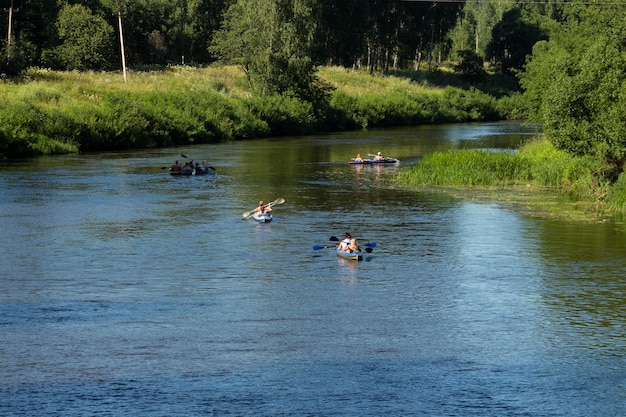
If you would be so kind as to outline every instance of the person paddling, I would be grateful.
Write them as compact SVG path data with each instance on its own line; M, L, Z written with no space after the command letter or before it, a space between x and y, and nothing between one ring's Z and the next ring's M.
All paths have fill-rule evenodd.
M180 166L178 161L174 161L176 162L170 167L170 171L175 172L180 172L182 169L182 167Z
M268 213L272 211L271 207L269 207L265 206L263 200L262 200L260 201L259 202L259 206L254 210L255 212L266 213L266 212Z
M349 253L356 252L360 251L360 247L359 249L356 238L353 238L349 232L345 232L344 239L340 242L338 246L338 250L341 250Z

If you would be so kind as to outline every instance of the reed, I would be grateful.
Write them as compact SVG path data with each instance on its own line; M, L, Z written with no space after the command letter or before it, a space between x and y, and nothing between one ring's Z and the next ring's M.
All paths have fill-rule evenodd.
M397 181L403 184L413 186L451 186L486 187L510 185L529 180L530 172L528 161L508 152L494 152L483 150L464 150L460 151L441 151L427 155L417 164L410 168L401 170Z
M622 173L615 182L605 174L610 166L601 159L590 156L573 156L565 151L557 150L550 141L544 138L536 138L522 145L518 151L504 152L497 152L485 150L456 150L437 152L427 155L419 162L411 167L403 168L393 182L403 186L418 187L444 186L477 188L514 187L522 185L527 189L548 190L566 196L572 201L584 203L586 209L598 213L608 214L626 211L626 174Z

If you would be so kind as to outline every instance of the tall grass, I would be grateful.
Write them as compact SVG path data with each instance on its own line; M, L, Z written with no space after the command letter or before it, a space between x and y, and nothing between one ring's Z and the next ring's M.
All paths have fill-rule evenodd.
M485 187L516 184L530 179L530 167L527 160L507 152L493 152L481 150L459 150L455 151L441 151L427 155L417 164L411 168L402 170L397 179L400 183L413 186L452 186Z
M522 145L517 152L497 152L482 150L443 151L427 155L414 166L402 169L394 181L400 185L416 187L432 186L491 187L502 187L522 185L537 189L547 189L559 194L565 195L573 201L585 203L595 211L626 211L626 174L622 173L614 185L603 174L608 166L603 160L591 156L577 157L555 148L549 140L543 138L532 140Z
M72 72L56 72L38 69L30 69L19 82L4 82L0 91L0 155L12 155L30 150L34 153L61 152L79 149L83 151L164 146L196 143L208 143L228 140L290 134L296 135L323 130L340 130L393 125L493 120L505 117L498 113L496 99L478 90L470 89L428 87L404 77L383 76L331 67L319 69L321 82L332 87L327 103L311 103L294 97L282 96L254 97L249 94L243 74L235 67L210 67L202 68L181 66L129 72L127 84L118 73ZM65 146L36 145L41 139L49 144L53 141Z

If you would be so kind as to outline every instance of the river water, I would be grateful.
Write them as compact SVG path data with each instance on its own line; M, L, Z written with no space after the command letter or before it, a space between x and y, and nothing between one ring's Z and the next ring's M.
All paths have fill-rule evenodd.
M0 416L279 416L626 416L626 230L617 222L575 222L540 216L485 199L459 198L437 190L402 190L384 181L433 150L456 148L514 148L537 131L514 123L420 127L250 141L177 148L50 157L0 164L0 382ZM337 258L332 249L313 250L313 245L332 245L331 238L347 231L358 237L360 243L375 242L377 247L359 263ZM165 168L183 155L210 163L218 175L181 178L170 177ZM265 225L241 220L241 214L255 207L259 199L270 201L281 197L287 202L274 208L274 222ZM379 152L401 159L400 166L353 168L346 163L353 155Z

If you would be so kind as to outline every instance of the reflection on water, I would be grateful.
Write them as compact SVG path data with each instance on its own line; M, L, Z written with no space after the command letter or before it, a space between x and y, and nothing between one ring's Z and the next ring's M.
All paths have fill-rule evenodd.
M615 225L566 222L535 218L483 199L389 188L384 180L396 174L398 167L351 167L347 163L355 154L380 151L401 159L400 166L413 164L427 152L446 147L514 147L530 133L515 123L427 127L275 139L171 149L44 158L0 165L0 254L0 351L2 355L0 405L1 415L136 415L269 415L607 416L626 415L624 396L625 234ZM172 178L163 169L181 154L208 160L218 173L211 177ZM330 238L348 230L363 242L378 244L360 263L336 257ZM252 209L259 199L272 200L281 196L287 203L275 207L273 223L263 224L241 220L241 213ZM329 245L327 249L312 251L312 245Z

